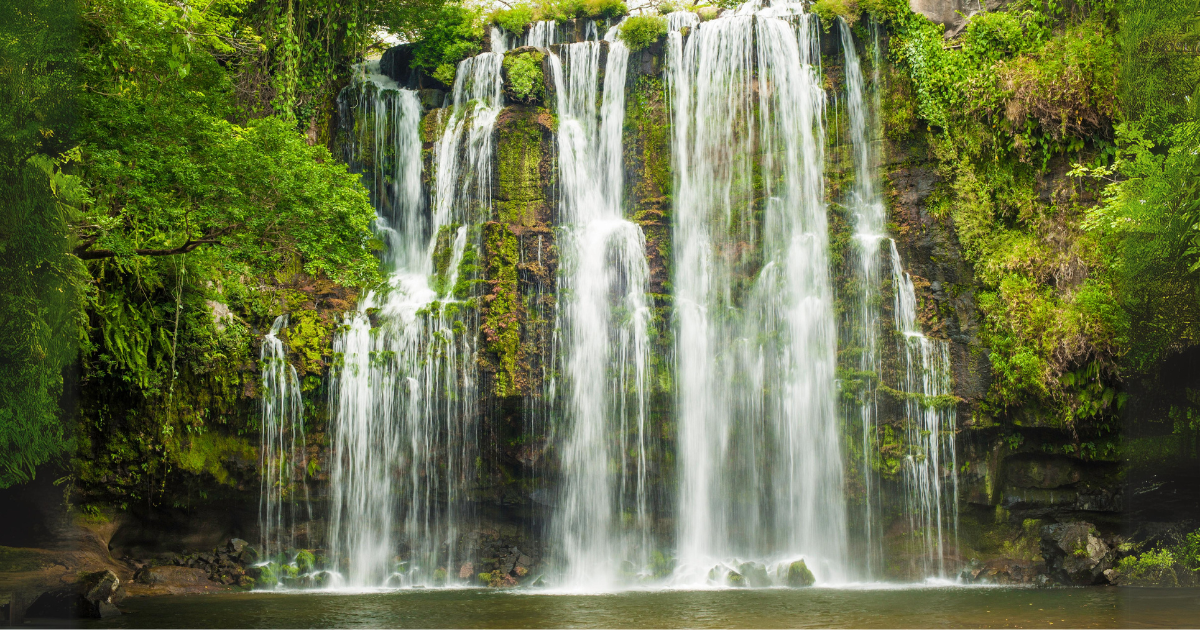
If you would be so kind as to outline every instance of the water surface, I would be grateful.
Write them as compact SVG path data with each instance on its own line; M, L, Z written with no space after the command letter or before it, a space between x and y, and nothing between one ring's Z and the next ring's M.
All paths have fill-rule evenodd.
M260 627L531 628L554 627L972 627L1194 627L1200 624L1200 589L1075 588L1071 589L924 587L920 588L798 589L627 592L592 595L556 595L526 590L463 589L459 590L404 590L368 593L305 592L301 593L237 593L128 599L122 606L129 614L89 625L98 628L201 627Z

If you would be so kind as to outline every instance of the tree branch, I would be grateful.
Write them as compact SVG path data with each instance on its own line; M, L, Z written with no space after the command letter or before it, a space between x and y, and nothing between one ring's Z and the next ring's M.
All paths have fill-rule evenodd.
M189 239L177 247L162 249L135 249L134 254L144 256L166 256L187 253L205 244L219 244L222 237L232 231L237 226L230 226L223 229L210 232L198 239ZM89 249L95 239L83 242L72 251L77 257L83 260L91 260L107 258L118 256L118 252L111 250L93 250Z

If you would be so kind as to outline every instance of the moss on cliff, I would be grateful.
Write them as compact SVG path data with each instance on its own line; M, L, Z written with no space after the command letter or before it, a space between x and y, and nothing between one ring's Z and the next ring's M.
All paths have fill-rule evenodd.
M496 358L493 393L499 397L504 397L519 393L518 353L521 340L520 326L522 307L518 292L518 271L519 253L517 237L506 224L495 222L486 223L483 230L488 282L491 291L483 297L483 321L481 329L485 339L487 351Z
M529 227L537 223L545 202L541 172L543 136L547 114L546 110L509 107L502 112L497 123L497 176L495 199L496 219L504 223Z

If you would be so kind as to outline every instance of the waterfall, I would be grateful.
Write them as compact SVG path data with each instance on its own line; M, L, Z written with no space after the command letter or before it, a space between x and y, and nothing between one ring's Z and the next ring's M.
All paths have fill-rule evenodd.
M649 348L647 291L649 274L641 228L624 218L622 142L628 50L611 30L605 42L589 41L561 46L550 60L557 99L560 199L558 310L555 347L561 352L563 411L566 428L561 453L562 484L553 529L562 556L564 584L570 588L596 590L614 587L624 560L638 572L647 565L649 521L646 481L646 437ZM601 99L596 98L600 83L600 59L607 52Z
M905 440L909 448L903 462L904 510L913 538L914 553L922 575L944 577L947 573L945 548L951 536L957 542L957 474L955 432L955 400L951 393L951 375L948 342L922 335L916 320L916 296L911 276L905 272L894 241L889 241L894 292L894 322L903 377L898 390L904 393Z
M340 373L332 392L329 559L349 586L435 585L462 579L460 568L468 559L459 542L460 524L471 515L462 491L474 471L477 448L478 387L475 363L477 323L472 309L463 304L472 294L459 280L459 268L474 260L479 246L468 227L490 213L492 130L500 105L500 53L487 53L460 63L453 93L454 108L435 147L436 189L432 211L426 207L421 182L420 105L415 92L399 89L383 77L368 75L358 86L358 122L372 131L352 147L351 165L371 156L378 232L386 238L390 271L387 289L364 297L358 311L346 316L345 331L335 341L334 354L341 357Z
M312 518L307 485L304 479L306 448L302 401L298 377L294 367L287 362L284 345L277 335L288 323L287 315L281 315L275 319L269 332L263 339L260 356L263 393L260 438L260 461L261 483L259 513L261 558L272 559L295 548L294 530L299 521L299 502L302 494L308 520Z
M683 28L691 29L696 27L700 22L699 14L689 11L672 11L666 16L669 33L681 32Z
M683 44L679 32L671 33L670 84L672 90L676 184L673 239L679 435L678 581L702 581L714 565L745 560L770 563L804 558L820 582L844 580L847 557L842 463L834 398L835 330L828 263L828 240L823 189L823 112L825 98L815 66L815 21L796 4L779 4L760 10L752 1L731 15L699 24Z
M850 346L861 350L857 368L864 383L861 402L856 406L862 429L862 476L864 484L864 508L865 568L868 576L874 575L881 562L882 550L876 526L878 515L875 498L877 486L869 452L874 448L877 429L876 386L881 369L878 342L880 319L879 293L881 278L880 245L885 236L886 209L877 191L875 180L878 163L875 147L879 139L875 134L879 128L871 114L878 112L878 107L871 109L864 100L864 80L859 59L849 27L843 20L838 19L843 55L850 142L854 164L854 183L845 202L853 217L854 230L851 255L858 263L850 270L856 279L854 300L855 318ZM878 77L874 76L873 86L878 86ZM877 72L878 63L871 66Z
M924 337L917 322L915 288L904 268L894 241L886 238L886 208L876 186L880 162L876 148L880 142L879 103L879 44L875 32L871 103L864 98L865 80L850 28L839 19L845 74L850 143L854 164L854 184L845 203L855 219L852 246L856 284L854 334L851 345L861 350L858 368L866 383L858 410L862 428L865 558L867 576L878 577L883 557L884 504L897 502L885 500L869 454L879 447L879 385L889 385L903 397L897 420L903 423L907 453L903 460L902 483L904 491L900 509L912 535L912 555L919 560L917 574L925 576L945 576L945 546L950 530L957 530L957 475L955 465L954 416L948 342ZM892 330L897 334L896 382L884 383L879 333L882 319L881 297L882 277L881 244L889 241L893 308ZM942 477L948 477L951 488L948 492Z

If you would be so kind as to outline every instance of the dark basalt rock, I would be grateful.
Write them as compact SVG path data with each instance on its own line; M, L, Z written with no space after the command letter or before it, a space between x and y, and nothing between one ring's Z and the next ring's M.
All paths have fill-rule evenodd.
M106 570L85 576L75 584L44 593L36 599L25 613L25 617L36 618L69 619L74 618L107 618L122 614L115 605L124 598L125 594L117 575L110 570Z
M392 79L405 88L420 90L432 89L445 91L449 91L451 87L446 85L430 76L420 69L412 67L413 57L413 44L407 43L390 48L384 52L379 61L380 73Z

